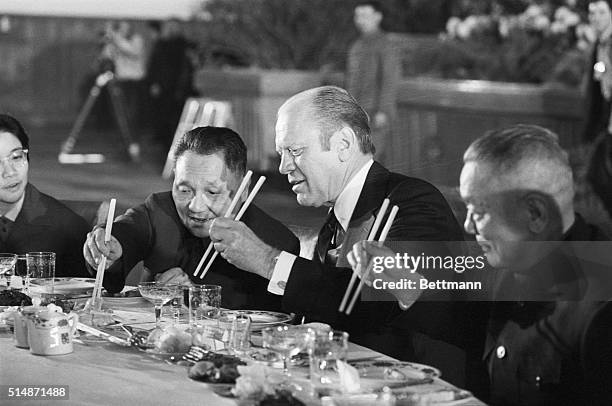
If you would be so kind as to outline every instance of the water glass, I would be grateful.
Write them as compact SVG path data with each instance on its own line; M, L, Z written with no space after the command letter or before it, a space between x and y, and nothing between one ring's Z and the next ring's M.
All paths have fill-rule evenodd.
M196 285L189 288L189 304L190 324L201 325L207 321L205 320L218 319L220 314L221 296L221 286L215 285Z
M189 295L190 285L176 285L176 294L172 299L170 303L173 315L173 324L179 324L181 315L183 311L184 304L189 302Z
M10 287L10 283L11 279L15 272L15 267L17 259L17 255L10 253L0 253L0 284Z
M30 275L28 272L26 255L17 255L17 259L15 267L15 275L21 277L24 291L27 294L29 291L29 287Z
M56 258L56 254L52 252L30 252L26 254L27 273L29 274L30 278L37 281L37 284L43 287L42 291L49 293L54 293L55 264Z
M283 374L285 377L290 376L288 362L291 357L297 355L304 349L309 347L313 330L299 326L284 326L269 327L262 330L262 339L263 347L278 353L283 362Z
M229 354L242 355L246 353L250 348L250 333L251 319L247 312L236 311L238 312L222 313L221 314L218 320L219 324L219 340L223 342Z
M346 361L348 348L348 340L349 334L345 332L336 330L326 332L324 331L315 331L314 338L310 343L309 353L310 357L310 378L313 390L315 396L327 396L339 393L340 383L340 379L336 361Z

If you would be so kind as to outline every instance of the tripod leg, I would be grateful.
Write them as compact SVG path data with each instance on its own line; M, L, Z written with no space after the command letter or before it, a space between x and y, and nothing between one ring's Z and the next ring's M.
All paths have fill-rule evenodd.
M92 88L85 103L81 109L67 139L62 144L60 154L67 154L72 151L81 132L86 120L90 113L95 103L101 92L102 87L95 84Z
M138 162L140 159L140 146L133 138L130 131L128 118L126 114L123 94L119 86L113 81L108 82L109 88L109 92L114 113L121 134L129 155L133 162Z

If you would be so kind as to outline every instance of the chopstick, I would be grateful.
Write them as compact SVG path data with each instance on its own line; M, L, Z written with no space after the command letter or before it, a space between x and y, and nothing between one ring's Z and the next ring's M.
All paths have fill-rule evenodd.
M107 257L103 255L101 261L98 265L94 287L92 295L92 308L97 311L99 311L101 307L101 296L103 279L105 271L107 261ZM114 218L114 214L116 205L116 199L112 198L110 202L109 209L107 215L104 243L108 243L111 238L112 227Z
M258 181L248 196L245 202L236 216L234 220L239 221L251 203L266 179L265 175L260 177ZM200 279L204 277L210 268L212 264L218 255L218 251L215 251L204 270L200 276Z
M395 218L399 209L395 204L392 208L388 218L378 240L380 242L384 242L386 239ZM365 282L369 274L370 268L368 268L361 278L360 282L348 307L346 310L345 314L349 316L357 300Z
M388 207L390 203L390 201L387 197L383 202L376 217L375 221L371 230L367 238L367 241L373 241L383 219ZM348 285L341 303L338 310L340 312L344 312L346 306L351 292L356 281L358 273L357 270L352 274L350 281ZM360 264L358 269L360 271Z
M97 337L103 338L113 343L118 344L124 346L129 346L129 342L120 338L114 336L102 331L95 328L87 325L81 322L77 322L77 328L82 331L89 334L93 335Z
M244 177L230 205L226 211L223 217L229 217L236 206L242 194L246 188L251 177L253 172L249 170ZM205 261L208 256L212 250L214 245L212 241L211 241L194 272L192 276L197 276Z

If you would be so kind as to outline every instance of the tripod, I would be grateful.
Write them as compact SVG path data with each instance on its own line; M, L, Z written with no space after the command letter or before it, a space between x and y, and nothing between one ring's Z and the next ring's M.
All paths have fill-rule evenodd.
M91 89L87 99L80 111L67 139L62 144L58 159L60 163L99 163L104 161L104 156L100 154L72 154L72 152L87 118L91 112L104 87L107 86L115 119L118 125L122 138L127 150L128 155L133 162L139 162L140 158L140 146L133 138L130 132L128 120L126 115L122 90L115 82L113 71L107 70L96 78L95 84Z

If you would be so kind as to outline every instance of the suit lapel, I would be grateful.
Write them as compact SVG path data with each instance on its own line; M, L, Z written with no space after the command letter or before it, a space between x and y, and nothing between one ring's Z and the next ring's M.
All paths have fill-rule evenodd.
M346 233L342 244L338 250L337 267L350 267L346 258L346 256L356 242L367 239L369 233L374 222L376 214L387 194L388 184L390 172L377 162L374 162L370 169L351 218L348 229Z

